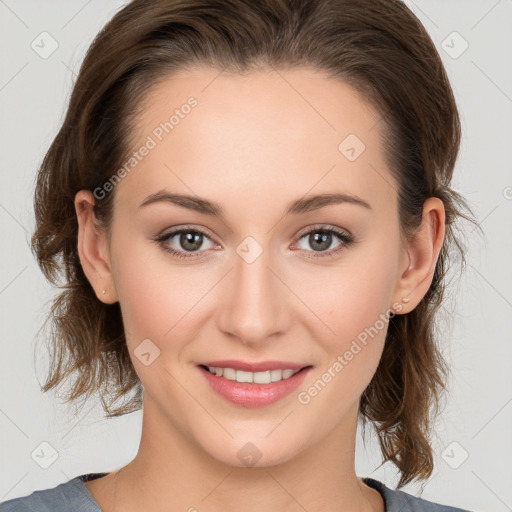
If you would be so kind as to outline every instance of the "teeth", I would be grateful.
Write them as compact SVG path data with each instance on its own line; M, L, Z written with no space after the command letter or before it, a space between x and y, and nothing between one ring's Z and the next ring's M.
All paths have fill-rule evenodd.
M301 370L279 369L269 371L253 372L238 370L231 368L222 368L209 366L208 368L209 372L217 376L225 378L229 380L235 380L241 383L247 383L266 384L288 379L289 378Z
M282 373L282 378L285 379L286 379L292 376L292 375L297 372L293 370L283 370Z

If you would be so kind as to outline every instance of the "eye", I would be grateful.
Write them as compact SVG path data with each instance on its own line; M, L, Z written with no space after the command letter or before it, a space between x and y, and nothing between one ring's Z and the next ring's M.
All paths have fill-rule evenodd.
M159 236L154 240L161 245L163 249L170 253L177 258L203 257L193 253L204 252L206 251L200 249L210 249L215 245L207 234L207 233L197 228L181 228ZM204 241L209 241L211 245L204 248ZM173 248L173 245L178 248L179 249Z
M326 226L314 226L314 228L308 231L300 237L298 244L300 248L306 251L306 257L315 258L332 256L337 253L346 248L355 242L353 236L337 228ZM338 244L333 248L329 249L336 240L338 240ZM304 248L305 245L312 247L313 251ZM302 240L306 243L301 244Z
M356 241L353 236L337 228L322 225L316 226L300 236L299 241L295 243L306 253L306 257L313 258L333 256ZM216 245L205 231L197 228L191 228L183 227L161 235L154 239L165 251L178 258L193 258L204 257L200 254L212 248ZM302 240L313 248L313 251L304 248ZM339 244L333 248L329 249L337 238ZM204 247L205 241L209 242L210 246Z

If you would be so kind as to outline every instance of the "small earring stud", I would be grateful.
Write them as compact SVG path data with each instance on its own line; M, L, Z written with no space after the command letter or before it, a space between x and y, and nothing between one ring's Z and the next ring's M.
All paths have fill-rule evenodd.
M102 290L102 294L105 294L107 292L104 290Z
M409 302L409 298L405 297L403 297L402 300L403 303L405 303Z

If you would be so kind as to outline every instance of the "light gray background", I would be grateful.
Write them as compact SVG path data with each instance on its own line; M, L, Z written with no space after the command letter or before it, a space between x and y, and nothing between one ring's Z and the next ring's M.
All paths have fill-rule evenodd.
M512 115L512 0L419 0L407 2L431 34L447 68L460 110L464 135L454 183L456 189L468 197L485 232L485 240L469 232L468 268L462 280L451 291L454 313L447 313L443 350L453 369L445 410L437 425L435 473L423 490L423 498L475 510L503 512L512 509L512 270ZM82 473L113 470L130 461L137 452L141 423L141 412L106 421L96 398L87 403L78 417L50 394L43 395L38 388L46 373L46 356L41 347L36 351L36 335L54 291L46 283L30 251L29 242L33 228L32 195L36 169L62 121L72 83L86 49L99 29L124 4L120 1L28 1L0 0L0 126L1 154L0 219L2 234L0 288L1 320L0 473L0 501L25 495L35 490L49 488ZM381 458L375 441L369 443L366 452L358 438L357 474L377 478L394 488L398 477L389 463L376 470ZM51 49L49 36L39 36L46 30L59 46L48 58L42 58L30 45L44 37L46 50ZM44 441L56 449L59 455L46 470L37 454L51 453ZM420 486L412 483L404 490L418 495ZM462 54L465 40L469 46Z

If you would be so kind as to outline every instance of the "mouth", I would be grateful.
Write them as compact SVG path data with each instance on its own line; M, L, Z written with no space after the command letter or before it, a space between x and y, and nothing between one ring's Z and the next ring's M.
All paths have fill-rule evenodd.
M205 370L209 371L212 375L240 383L263 384L268 384L288 379L303 370L306 367L295 370L287 368L283 369L280 368L271 370L254 372L236 369L228 367L221 367L201 365L199 366Z
M199 369L211 388L224 398L232 403L246 407L258 407L273 404L288 395L302 383L308 371L312 369L312 365L301 365L296 363L280 362L246 363L235 361L217 361L198 365Z

